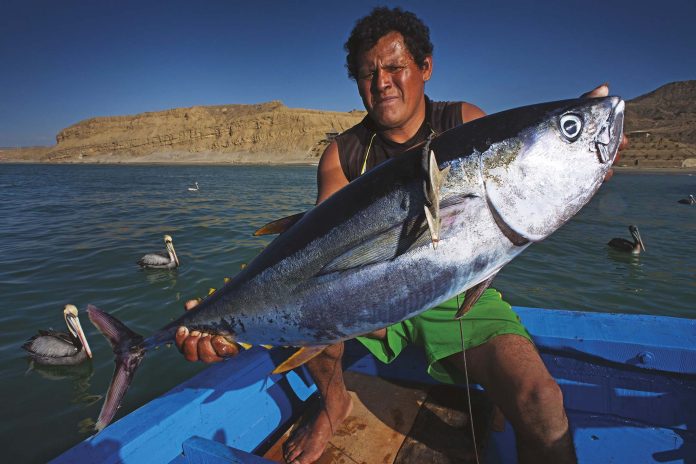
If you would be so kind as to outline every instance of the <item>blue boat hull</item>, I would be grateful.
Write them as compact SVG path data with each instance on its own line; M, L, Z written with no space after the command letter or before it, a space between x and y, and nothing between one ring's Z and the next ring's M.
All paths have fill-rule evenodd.
M653 316L593 313L516 307L517 312L533 337L547 366L562 388L580 462L625 463L688 463L696 460L696 320ZM266 376L288 354L259 348L209 368L174 389L115 422L98 434L75 446L56 458L53 463L99 462L106 463L237 462L251 464L270 462L251 454L273 442L301 412L315 389L308 376L301 370L283 375ZM384 365L376 361L357 343L349 343L344 362L351 370L387 378L433 383L425 373L423 354L417 349L408 349L391 365ZM488 464L515 462L514 434L508 424L503 432L492 432L484 460Z

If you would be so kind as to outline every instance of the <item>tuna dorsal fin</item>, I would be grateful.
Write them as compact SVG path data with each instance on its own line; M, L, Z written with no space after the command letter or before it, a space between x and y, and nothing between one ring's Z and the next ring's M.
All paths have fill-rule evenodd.
M471 288L467 290L465 296L464 300L456 314L454 319L461 319L473 306L478 300L485 291L490 285L494 279L497 274L497 271L495 274Z
M257 236L273 234L279 234L284 232L297 222L304 216L305 212L301 212L293 215L278 219L267 224L255 231L253 235Z
M321 353L328 345L316 345L314 346L302 347L282 363L275 368L272 373L274 374L278 374L286 372L300 366Z
M426 170L425 174L424 187L425 202L424 209L428 226L430 231L433 248L437 248L437 244L440 239L440 188L449 171L450 167L448 166L440 172L434 153L431 149L427 154L422 155L428 158L423 160L423 165Z

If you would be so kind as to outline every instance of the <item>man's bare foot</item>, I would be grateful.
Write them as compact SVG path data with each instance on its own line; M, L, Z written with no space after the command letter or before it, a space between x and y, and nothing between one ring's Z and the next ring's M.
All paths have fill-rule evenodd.
M329 441L345 419L350 415L353 405L351 395L345 390L344 394L332 401L327 401L312 421L297 429L284 444L284 457L287 464L312 464L321 457Z

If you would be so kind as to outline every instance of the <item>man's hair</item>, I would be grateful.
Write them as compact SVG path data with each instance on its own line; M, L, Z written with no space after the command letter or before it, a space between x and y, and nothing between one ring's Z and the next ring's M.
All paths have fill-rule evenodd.
M351 79L358 80L358 58L360 54L372 48L380 38L393 31L399 32L403 36L406 47L414 59L415 63L422 69L424 65L426 57L432 55L433 49L429 34L429 28L413 13L398 8L390 9L386 7L377 7L368 15L358 20L343 48L348 52L346 59L346 66L348 70L348 74Z

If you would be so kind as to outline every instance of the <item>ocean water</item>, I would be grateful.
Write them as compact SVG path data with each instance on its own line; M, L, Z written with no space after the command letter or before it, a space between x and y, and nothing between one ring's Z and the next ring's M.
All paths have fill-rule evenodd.
M88 436L88 430L96 418L113 369L113 358L106 342L83 314L81 319L95 357L77 368L47 368L32 364L19 347L39 329L65 329L61 311L65 303L75 304L82 312L90 302L110 312L137 331L146 335L183 313L183 302L222 284L223 276L232 276L273 238L250 236L255 229L269 221L307 209L315 199L315 167L0 165L0 322L4 334L0 339L0 389L4 400L0 418L0 440L7 462L44 462ZM696 318L696 207L678 204L676 200L696 191L696 175L631 173L619 172L578 215L546 241L533 245L502 271L494 283L512 305L661 315ZM125 399L122 415L175 386L206 366L185 362L174 348L163 348L149 355ZM164 250L162 235L171 234L182 266L175 271L142 271L134 262L146 252ZM638 225L648 251L636 257L610 251L605 244L613 237L629 238L628 224ZM195 180L201 185L198 192L187 191Z

